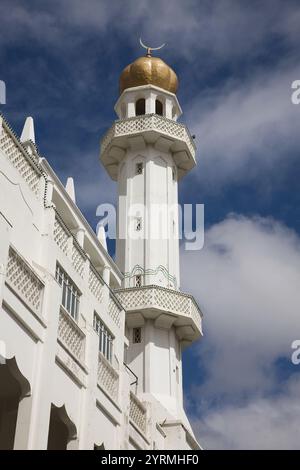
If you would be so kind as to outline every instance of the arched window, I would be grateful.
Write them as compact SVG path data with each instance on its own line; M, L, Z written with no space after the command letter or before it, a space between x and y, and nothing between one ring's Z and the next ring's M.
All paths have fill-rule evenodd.
M157 99L156 98L155 105L155 113L162 116L163 114L163 105L161 101Z
M136 109L136 116L143 115L145 114L145 99L143 98L136 100L135 111Z

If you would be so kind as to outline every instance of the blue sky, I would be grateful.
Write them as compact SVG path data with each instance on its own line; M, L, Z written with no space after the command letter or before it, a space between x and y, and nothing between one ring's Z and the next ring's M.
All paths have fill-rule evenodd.
M0 108L19 135L26 115L35 117L37 146L64 182L69 175L75 178L77 202L94 228L97 222L95 211L98 203L116 201L116 188L98 163L99 140L115 118L113 107L118 97L118 80L121 70L142 53L138 43L139 36L151 44L168 43L159 55L176 70L180 81L178 97L184 112L182 120L196 136L198 166L180 184L180 202L205 203L205 248L197 254L182 251L182 287L195 294L204 311L204 339L184 355L186 406L192 418L199 441L208 448L300 448L300 366L291 365L291 341L300 338L299 286L300 276L300 158L300 106L291 104L291 83L300 78L300 6L297 0L264 0L248 2L229 0L141 1L64 0L32 1L1 0L0 79L7 83L7 104Z

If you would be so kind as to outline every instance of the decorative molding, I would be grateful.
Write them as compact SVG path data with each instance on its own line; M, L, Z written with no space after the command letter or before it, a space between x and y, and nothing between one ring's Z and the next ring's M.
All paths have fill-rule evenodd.
M141 266L140 265L136 265L132 268L131 272L128 272L124 273L124 279L133 278L138 272L138 274L142 274L144 276L154 276L161 272L167 280L172 282L174 285L175 289L177 289L177 281L176 277L171 275L167 269L162 265L159 265L157 268L153 269L145 269Z
M12 164L24 179L30 188L35 194L37 197L39 189L39 181L42 174L35 158L30 155L19 141L15 134L3 116L0 114L2 121L2 127L0 135L0 148Z
M155 285L150 285L137 288L116 289L115 292L125 309L127 315L131 312L139 311L144 312L151 310L157 310L161 314L165 312L178 317L175 320L175 325L186 328L186 331L182 330L182 334L187 334L191 327L185 322L177 325L177 320L191 319L193 323L193 330L195 329L194 333L187 336L197 336L202 335L202 313L192 295L180 293L181 292Z
M182 140L187 146L192 157L195 158L195 145L191 136L186 126L175 121L155 114L146 114L148 115L137 116L121 120L117 120L104 136L101 142L101 153L104 153L114 137L137 134L144 131L153 130L162 133L171 138Z
M178 175L179 179L196 165L196 161L195 157L196 151L195 143L186 126L175 121L155 114L144 114L146 115L137 116L116 121L102 139L101 144L100 158L106 169L113 180L117 180L118 176L118 167L129 145L137 151L145 146L149 143L155 146L155 148L164 152L168 151L172 152L175 164L177 165L179 171Z

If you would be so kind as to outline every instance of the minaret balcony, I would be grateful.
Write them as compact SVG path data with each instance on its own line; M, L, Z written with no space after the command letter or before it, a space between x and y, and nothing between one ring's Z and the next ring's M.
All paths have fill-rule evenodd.
M183 345L187 345L202 336L202 313L193 296L169 289L153 285L136 288L115 289L115 293L126 312L126 324L130 327L142 326L146 319L153 319L157 328L168 328L175 327L177 335L183 343Z
M100 158L105 167L112 179L116 180L118 176L118 165L125 155L126 150L130 148L137 150L143 149L147 144L151 144L158 150L165 152L172 152L174 160L177 166L179 179L196 165L196 161L195 157L196 149L193 139L186 126L175 121L155 114L147 114L126 119L117 120L107 132L102 139L101 144Z

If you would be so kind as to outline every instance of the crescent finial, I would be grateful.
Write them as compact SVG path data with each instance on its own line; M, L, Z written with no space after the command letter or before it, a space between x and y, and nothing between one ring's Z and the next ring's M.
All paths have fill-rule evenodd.
M147 50L147 56L150 57L151 57L151 51L156 50L158 50L162 48L167 44L165 43L164 43L158 47L150 47L144 44L141 38L139 40L141 46Z

